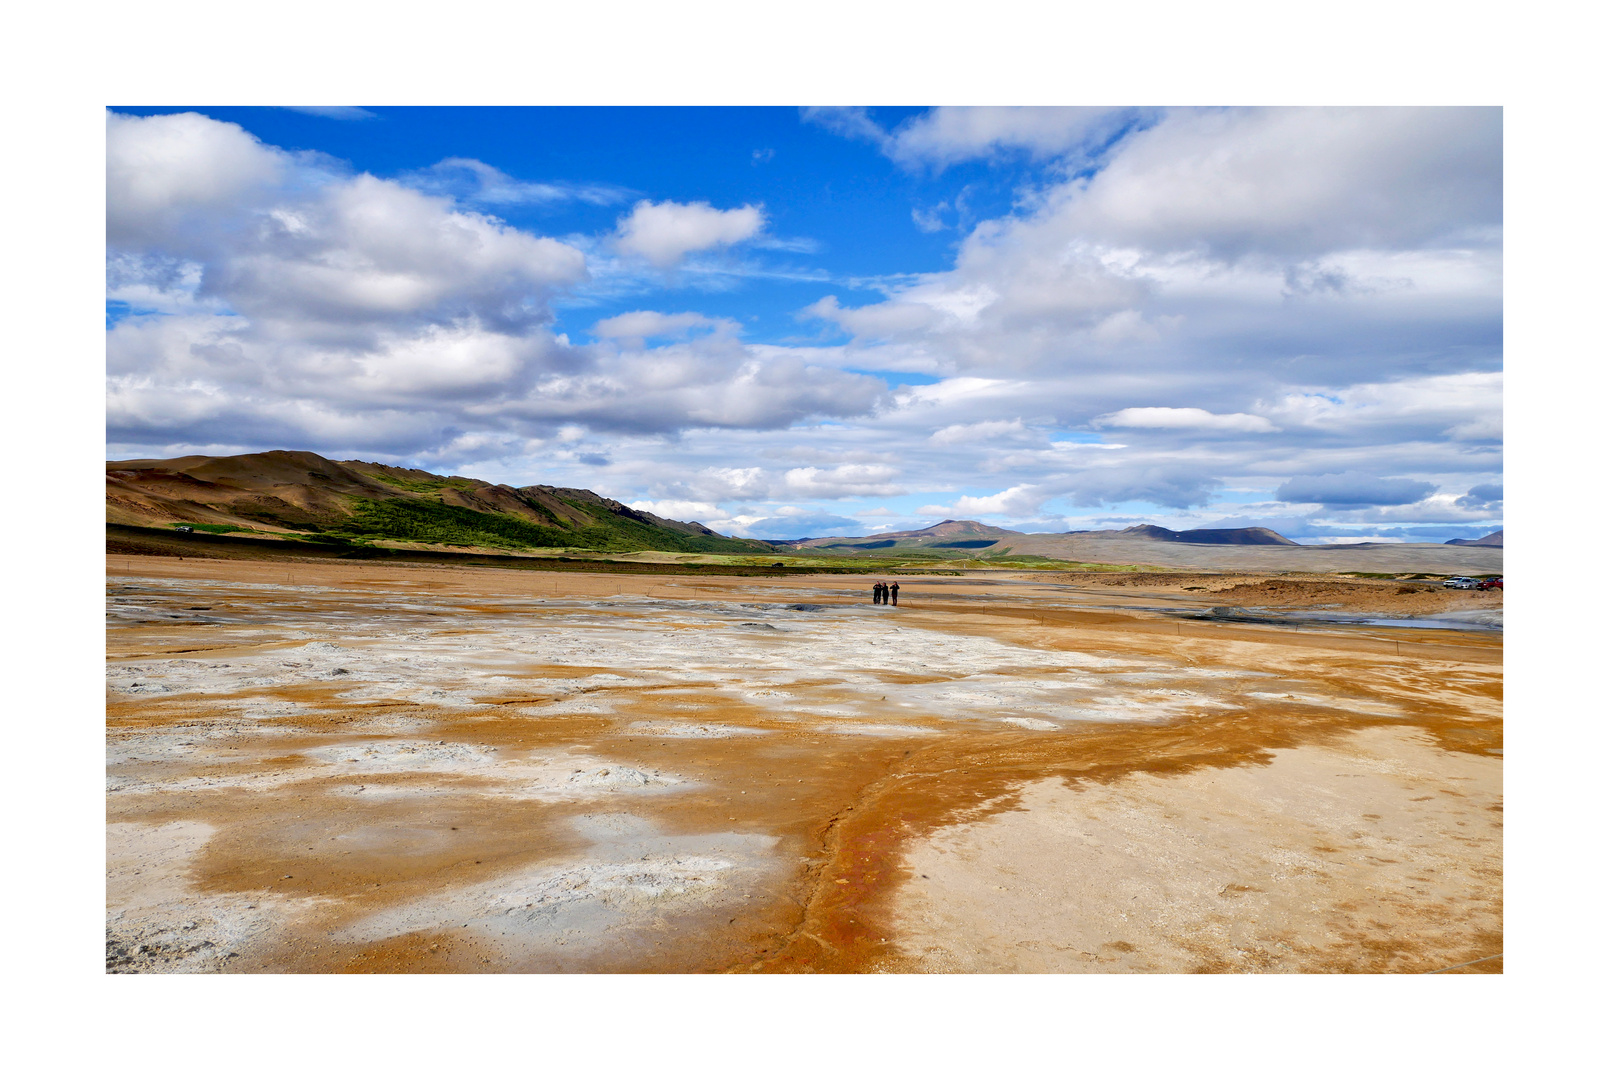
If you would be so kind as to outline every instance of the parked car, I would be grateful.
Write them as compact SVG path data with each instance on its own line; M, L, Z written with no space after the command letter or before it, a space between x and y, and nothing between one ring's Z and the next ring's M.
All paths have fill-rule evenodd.
M1471 589L1476 587L1477 583L1475 579L1464 576L1457 576L1448 578L1443 581L1444 588L1465 589Z
M1475 588L1478 590L1485 590L1496 589L1500 591L1503 589L1503 577L1493 577L1484 579L1476 583Z

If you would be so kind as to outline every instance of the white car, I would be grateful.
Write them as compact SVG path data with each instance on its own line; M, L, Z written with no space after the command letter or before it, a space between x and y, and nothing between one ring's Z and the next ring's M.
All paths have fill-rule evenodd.
M1462 589L1471 589L1475 587L1477 583L1476 579L1462 576L1456 576L1444 580L1443 586L1447 588Z

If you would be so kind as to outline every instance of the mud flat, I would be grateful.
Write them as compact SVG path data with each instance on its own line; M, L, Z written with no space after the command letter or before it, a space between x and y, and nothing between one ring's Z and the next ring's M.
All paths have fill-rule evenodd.
M108 559L107 969L113 971L1430 971L1501 953L1501 633L1385 625L1316 628L1212 620L1225 601L1313 604L1312 588L1271 598L1258 581L903 578L900 608L870 606L868 583L840 576L766 581L351 565L291 565L118 556ZM1336 580L1314 584L1333 608L1393 616L1446 604L1500 611L1501 596L1407 596L1381 586ZM1457 970L1500 971L1500 959Z

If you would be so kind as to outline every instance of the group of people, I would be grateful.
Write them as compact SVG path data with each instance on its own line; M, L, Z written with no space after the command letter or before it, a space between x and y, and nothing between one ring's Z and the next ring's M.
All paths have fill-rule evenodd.
M891 584L877 581L873 586L873 604L891 604L897 607L898 601L899 586L897 582Z

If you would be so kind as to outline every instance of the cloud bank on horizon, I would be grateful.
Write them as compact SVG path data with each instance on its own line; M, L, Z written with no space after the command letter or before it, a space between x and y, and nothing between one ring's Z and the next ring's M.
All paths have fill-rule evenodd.
M1153 522L1175 529L1263 524L1298 539L1475 537L1502 526L1502 111L1485 108L746 110L354 110L114 110L107 115L108 456L123 458L295 448L524 483L585 486L657 513L759 538L876 533L959 516L1041 532Z

